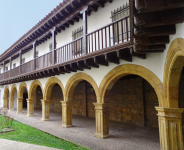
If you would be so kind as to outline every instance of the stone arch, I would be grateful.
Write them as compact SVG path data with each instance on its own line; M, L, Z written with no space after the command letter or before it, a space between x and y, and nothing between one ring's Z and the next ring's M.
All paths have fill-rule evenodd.
M179 87L179 83L180 79L184 64L184 39L180 38L176 38L171 44L168 50L165 62L164 69L163 79L164 95L165 107L174 108L178 108L179 103L178 101Z
M163 107L163 96L162 92L163 90L162 86L163 86L161 82L158 77L149 70L141 66L133 64L125 64L117 67L112 70L105 76L100 84L99 91L100 89L100 103L105 103L108 98L110 91L115 83L122 77L127 75L132 74L137 75L143 78L149 82L151 84L155 91L157 95L159 103L159 106Z
M34 97L35 91L38 85L39 86L40 86L43 94L45 94L43 92L43 88L41 82L39 80L35 80L31 83L28 94L28 98L31 100L34 100ZM44 97L45 96L43 96L43 97Z
M7 86L6 85L4 89L3 102L3 108L8 108L8 99L9 87Z
M19 87L18 96L19 98L23 98L24 87L25 88L26 88L28 92L27 84L24 82L22 82Z
M99 92L99 90L97 85L93 78L90 76L84 73L78 73L74 75L73 75L68 81L65 88L64 97L64 101L71 101L73 97L73 92L78 83L84 80L90 83L92 86L95 92L97 99L98 102Z
M10 95L11 98L13 98L15 93L15 90L17 90L17 88L15 84L13 84L11 88Z
M64 87L62 83L59 79L55 77L51 77L51 79L50 77L46 83L44 90L44 100L50 100L50 98L53 86L57 83L57 85L58 83L64 93Z

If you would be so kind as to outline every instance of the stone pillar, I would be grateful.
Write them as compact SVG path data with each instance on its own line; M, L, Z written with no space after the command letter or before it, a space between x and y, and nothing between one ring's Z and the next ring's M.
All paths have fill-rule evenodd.
M3 96L3 107L4 109L8 109L8 98L4 98Z
M9 98L9 111L14 111L14 96L13 98Z
M41 100L42 104L42 119L40 120L45 121L49 121L50 119L49 114L50 116L50 100Z
M95 132L94 136L102 139L107 138L110 136L109 133L109 106L108 104L98 103L94 103L95 107L96 119L96 134Z
M170 108L156 107L156 109L158 112L159 126L160 140L161 150L183 150L183 140L182 123L182 115L181 115L184 110L184 109L174 108Z
M67 127L72 127L72 102L70 101L71 102L65 101L61 101L62 105L62 127L69 128Z
M23 107L23 98L17 98L17 112L15 113L19 114L22 113Z
M27 117L31 117L34 116L34 100L32 99L27 99Z

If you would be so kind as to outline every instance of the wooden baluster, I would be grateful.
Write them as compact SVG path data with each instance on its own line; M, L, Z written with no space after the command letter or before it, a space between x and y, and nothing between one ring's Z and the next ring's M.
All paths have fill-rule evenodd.
M115 44L115 35L114 24L112 24L113 36L113 47Z
M117 24L117 42L119 45L119 30L118 21Z
M95 34L95 52L97 48L96 47L96 31Z
M103 48L103 29L101 29L101 34L102 46L102 50Z
M109 30L109 48L111 45L111 37L110 30L110 26L108 26Z
M90 41L90 37L91 33L88 37L88 39L89 51L88 53L90 53L91 50L89 49L91 48Z
M98 50L100 50L100 41L99 30L98 31Z
M126 18L126 28L127 38L127 42L129 37L128 32L128 18Z
M83 49L82 45L82 41L83 39L81 37L81 56L82 54Z
M104 30L105 28L105 48L107 48L107 34L106 30L107 28L105 26Z
M92 49L92 53L93 51L93 34L92 32L91 37Z
M122 34L122 44L124 42L124 38L123 34L124 36L123 25L123 20L121 20L121 28L122 32L121 30Z

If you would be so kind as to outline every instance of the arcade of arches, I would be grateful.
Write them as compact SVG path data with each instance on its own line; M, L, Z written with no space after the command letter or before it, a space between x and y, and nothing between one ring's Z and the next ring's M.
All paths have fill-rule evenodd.
M39 80L33 81L28 89L26 83L21 83L17 88L15 84L10 87L5 85L4 92L3 103L4 108L8 108L12 112L16 107L17 113L21 113L23 107L27 107L27 116L34 116L34 108L41 109L42 111L42 121L47 121L51 119L49 115L51 110L62 114L62 127L72 127L72 114L87 117L96 118L96 130L95 137L104 138L109 137L109 121L113 121L155 128L159 128L160 138L160 145L162 150L172 150L174 149L183 150L183 141L182 126L184 129L184 115L182 115L184 104L184 73L183 69L184 63L184 39L175 39L172 43L168 51L165 64L163 85L161 82L151 71L141 66L131 64L127 64L118 66L109 72L103 79L98 88L97 84L92 77L84 73L77 73L69 79L65 87L64 87L62 83L58 78L54 77L49 78L44 87ZM17 98L17 102L15 103L15 98Z

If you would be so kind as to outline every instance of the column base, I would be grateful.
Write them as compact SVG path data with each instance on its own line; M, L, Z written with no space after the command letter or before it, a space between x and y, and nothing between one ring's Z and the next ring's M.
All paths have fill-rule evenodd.
M14 111L14 109L10 109L7 111Z
M73 125L61 125L62 127L67 128L73 127Z
M22 114L24 112L15 112L18 114Z
M96 133L95 132L94 137L96 137L102 139L109 138L111 136L109 135L103 135Z
M34 117L34 115L25 115L28 117Z
M50 119L46 119L42 118L41 121L50 121Z

